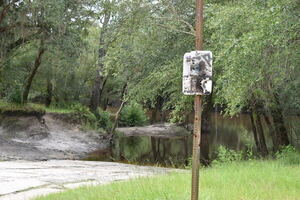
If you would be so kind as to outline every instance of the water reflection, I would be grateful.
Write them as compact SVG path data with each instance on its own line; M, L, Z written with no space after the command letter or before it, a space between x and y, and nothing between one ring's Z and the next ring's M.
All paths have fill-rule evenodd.
M209 141L210 145L210 154L214 157L217 150L218 146L222 145L230 149L236 150L238 151L243 150L249 146L253 146L254 144L252 135L251 124L249 116L245 114L239 115L241 116L230 118L232 117L224 117L214 112L211 116L211 127L212 127Z
M188 161L192 154L192 135L190 135L179 137L168 137L170 138L162 137L140 136L125 136L119 133L114 139L114 144L111 148L104 150L94 152L86 159L91 160L113 161L138 164L149 165L157 164L163 166L182 167L188 164ZM211 158L215 158L217 149L221 145L225 146L228 148L236 150L242 150L254 144L253 143L250 120L246 114L235 118L223 117L217 114L211 114L211 133L208 138L209 144L209 153Z
M188 160L187 160L191 154L191 153L188 147L191 146L192 140L190 136L171 138L166 138L146 136L141 136L137 137L135 136L125 137L119 134L115 140L115 144L113 148L113 155L116 160L130 163L134 163L146 165L153 164L158 164L164 166L170 166L179 167L187 164Z

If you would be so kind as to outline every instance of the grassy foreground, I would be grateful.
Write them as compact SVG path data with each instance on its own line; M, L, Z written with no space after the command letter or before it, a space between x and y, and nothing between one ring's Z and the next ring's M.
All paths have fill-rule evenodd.
M200 199L203 200L290 200L300 200L300 165L287 165L283 164L278 161L247 161L245 162L232 163L205 169L201 169L200 175L201 177L201 183ZM176 172L171 174L137 179L128 181L117 182L106 185L91 187L83 187L73 190L69 190L61 193L53 194L43 197L36 198L36 200L190 200L190 173L180 173Z

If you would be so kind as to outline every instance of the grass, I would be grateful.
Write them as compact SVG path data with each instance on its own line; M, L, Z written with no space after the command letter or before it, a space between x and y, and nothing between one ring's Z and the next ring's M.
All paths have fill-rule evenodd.
M225 164L200 170L201 182L200 197L201 200L290 200L300 200L300 165L286 165L279 161L246 161L237 163ZM185 173L176 172L166 175L161 175L153 177L141 178L128 181L116 182L111 184L99 186L84 187L59 193L37 198L34 200L126 200L190 200L190 189L191 177L189 172Z
M26 104L21 104L11 103L4 101L0 100L0 114L23 114L27 115L26 114L30 115L31 114L33 115L38 114L42 115L46 113L52 113L67 114L76 112L73 109L67 108L50 107L48 108L43 105L39 104L30 103Z
M82 110L71 107L67 108L56 107L52 106L47 108L45 105L33 103L21 104L11 103L0 99L0 118L7 116L34 116L41 117L47 113L55 114L58 119L71 123L77 124L81 124L83 130L96 130L100 132L106 132L96 126L97 120L93 114L89 110L89 109L83 106L79 108L85 108Z
M5 101L1 101L0 99L0 114L7 115L41 115L45 114L46 111L43 106L35 104L20 104L10 103Z
M65 114L74 113L75 111L73 109L67 108L51 107L46 108L45 106L45 108L46 112L49 113L54 113Z

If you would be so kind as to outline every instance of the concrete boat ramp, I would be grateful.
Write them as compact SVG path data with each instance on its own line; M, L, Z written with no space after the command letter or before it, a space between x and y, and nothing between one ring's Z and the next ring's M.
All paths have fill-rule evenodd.
M85 185L94 185L110 183L110 182L124 180L144 176L168 173L175 170L174 169L162 168L157 167L139 166L118 163L108 162L80 161L68 160L51 160L47 161L0 161L0 200L29 200L37 196L58 192L68 189L74 188Z

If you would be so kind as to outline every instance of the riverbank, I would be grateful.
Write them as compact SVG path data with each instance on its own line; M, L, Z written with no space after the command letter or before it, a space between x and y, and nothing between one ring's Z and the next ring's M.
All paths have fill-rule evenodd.
M96 118L86 107L78 105L68 109L46 108L45 106L36 104L16 104L0 101L0 160L38 160L61 159L78 159L104 161L117 161L129 163L146 164L153 164L167 162L169 167L175 165L176 160L168 159L174 152L177 158L181 151L171 151L170 142L179 144L185 151L184 155L180 155L180 165L183 165L190 155L187 150L186 137L190 136L190 132L183 127L172 124L158 124L140 127L125 127L117 128L113 135L110 133L111 129L107 125L113 122L107 121L109 116L99 112L99 118ZM141 155L135 155L132 151L126 151L130 148L140 147L141 141L144 141L143 148L136 151ZM154 157L149 160L148 154L154 153ZM178 140L184 139L183 143Z
M2 115L0 122L0 160L38 160L61 159L84 159L89 153L94 151L108 148L110 145L110 136L106 134L102 134L96 131L90 130L82 130L80 124L70 122L71 120L64 114L47 113L42 116L37 116L31 113L26 115L24 113L20 114L15 113L8 115Z
M207 200L242 200L252 200L256 199L263 200L298 200L300 196L300 165L296 165L283 163L279 160L273 161L274 160L257 161L253 160L251 161L237 162L215 166L210 168L201 169L200 175L201 179L200 199ZM190 171L183 173L172 173L168 175L162 175L154 177L141 178L129 181L116 182L111 184L100 186L85 187L56 194L52 194L45 197L36 198L35 200L77 200L81 199L90 200L170 200L188 200L190 197Z

